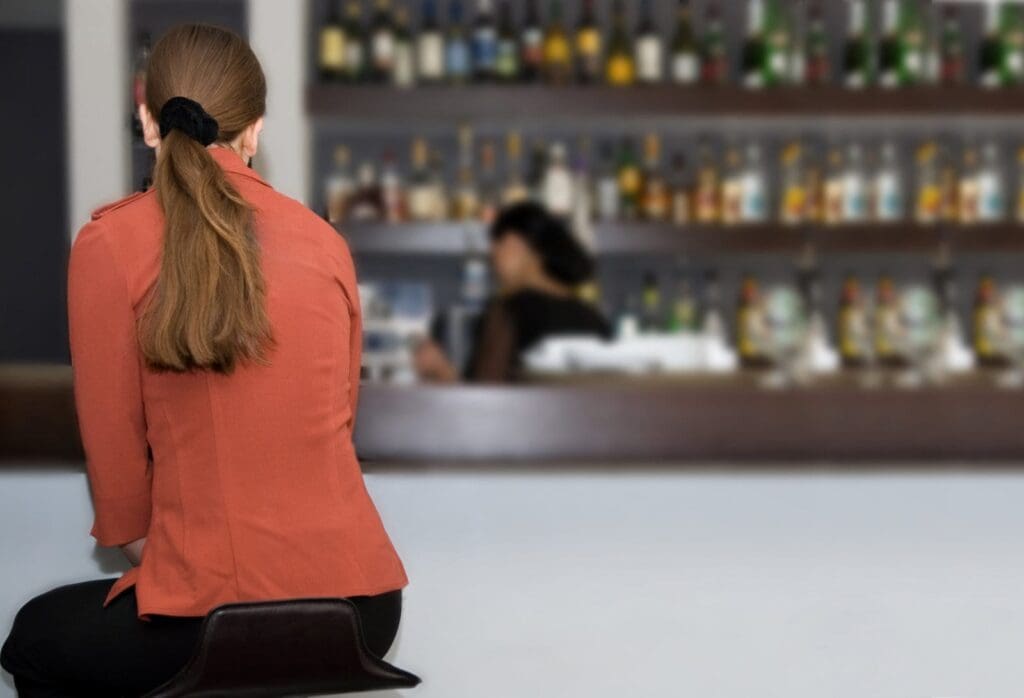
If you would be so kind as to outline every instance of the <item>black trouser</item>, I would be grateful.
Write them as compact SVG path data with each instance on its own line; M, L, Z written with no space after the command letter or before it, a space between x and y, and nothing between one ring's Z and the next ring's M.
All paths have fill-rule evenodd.
M12 629L0 652L0 666L13 675L20 698L92 696L138 696L164 683L182 668L194 651L202 617L150 615L151 621L139 621L134 586L116 596L106 608L101 605L116 577L60 586L30 599L17 613ZM372 652L381 657L388 651L397 632L401 613L401 589L378 595L349 597L359 611L367 645Z

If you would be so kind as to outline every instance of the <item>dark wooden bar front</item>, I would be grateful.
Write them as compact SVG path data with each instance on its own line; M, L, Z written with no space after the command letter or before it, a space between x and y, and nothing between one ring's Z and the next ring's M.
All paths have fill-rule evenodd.
M851 377L830 378L808 388L785 390L760 389L755 375L725 377L592 380L521 386L364 386L357 415L356 448L371 469L374 462L440 465L477 462L528 463L561 462L730 462L817 463L835 461L850 463L968 461L1024 462L1023 391L996 389L990 380L977 377L930 389L864 389ZM0 462L82 460L73 404L70 368L66 366L0 367Z

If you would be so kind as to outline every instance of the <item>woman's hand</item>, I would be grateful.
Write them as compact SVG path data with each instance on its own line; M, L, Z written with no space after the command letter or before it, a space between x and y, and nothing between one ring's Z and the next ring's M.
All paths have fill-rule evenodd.
M420 380L427 382L440 382L449 383L458 381L458 373L437 343L430 339L422 339L413 349L413 365Z
M146 542L146 536L121 546L120 547L133 566L138 566L141 560L143 548Z

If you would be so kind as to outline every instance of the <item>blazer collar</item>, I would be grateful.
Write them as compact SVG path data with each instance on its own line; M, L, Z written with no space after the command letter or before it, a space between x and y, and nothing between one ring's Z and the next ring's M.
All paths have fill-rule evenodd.
M266 186L270 186L258 173L255 169L248 167L241 157L231 148L220 146L210 146L208 151L216 162L226 171L248 177Z

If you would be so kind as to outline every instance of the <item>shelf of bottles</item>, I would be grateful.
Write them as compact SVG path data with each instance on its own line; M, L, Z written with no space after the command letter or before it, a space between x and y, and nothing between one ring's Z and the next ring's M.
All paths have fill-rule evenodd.
M412 4L379 0L369 9L359 2L322 2L315 49L315 80L306 97L311 114L358 118L499 118L721 114L894 114L1019 113L1024 105L1024 21L1021 8L1010 3L988 2L985 8L904 0L853 0L846 2L756 0L732 3L680 0L671 21L667 2L560 2L528 2L449 0L444 14L440 0Z

